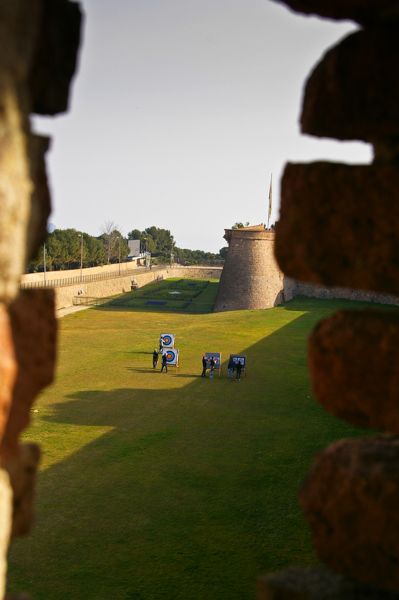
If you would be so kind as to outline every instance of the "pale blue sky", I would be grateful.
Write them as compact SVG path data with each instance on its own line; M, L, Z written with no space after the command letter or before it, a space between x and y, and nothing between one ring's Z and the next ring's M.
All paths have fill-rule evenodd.
M80 52L79 69L73 83L70 112L60 118L34 118L35 131L54 135L48 163L53 202L51 221L61 228L73 227L97 236L104 221L112 220L120 224L124 233L154 225L170 229L180 247L216 251L224 245L223 230L238 220L255 224L266 221L270 176L273 172L274 198L272 221L278 218L279 182L286 161L305 162L322 159L362 163L371 161L371 148L361 143L345 143L300 136L298 123L303 84L308 73L325 51L357 26L349 21L339 23L296 14L269 0L82 0L85 16L83 45Z

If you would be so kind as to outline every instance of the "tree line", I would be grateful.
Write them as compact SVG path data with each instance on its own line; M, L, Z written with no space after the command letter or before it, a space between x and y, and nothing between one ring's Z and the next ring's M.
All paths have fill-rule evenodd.
M129 251L127 240L121 234L120 227L110 220L101 227L101 234L97 237L72 229L56 229L48 235L45 248L42 246L36 258L28 263L27 272L44 271L44 251L47 270L66 270L79 268L81 261L81 245L83 236L82 267L100 266L119 262L119 253L121 262L126 261ZM128 233L128 240L140 240L141 246L141 252L150 251L153 264L161 264L169 262L171 253L181 262L188 264L195 264L208 260L217 260L225 257L226 248L222 248L218 254L203 251L178 248L170 231L153 226L142 230L134 229Z

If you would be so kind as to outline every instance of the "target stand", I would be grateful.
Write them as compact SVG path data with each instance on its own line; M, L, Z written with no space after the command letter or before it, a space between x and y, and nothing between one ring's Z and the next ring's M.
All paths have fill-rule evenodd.
M246 355L236 354L231 354L230 357L234 362L236 364L240 361L242 365L241 372L243 375L247 376L247 357Z
M215 364L214 371L219 371L219 378L222 372L222 366L221 353L219 352L205 352L205 357L207 361L207 364L206 371L210 371L211 369L210 363L213 356Z
M161 333L160 338L161 340L162 338L162 347L168 349L174 349L175 341L175 336L174 334L166 333Z
M179 356L179 351L178 349L170 348L163 348L163 352L162 355L166 353L167 360L167 364L168 368L171 367L175 367L175 370L180 369Z

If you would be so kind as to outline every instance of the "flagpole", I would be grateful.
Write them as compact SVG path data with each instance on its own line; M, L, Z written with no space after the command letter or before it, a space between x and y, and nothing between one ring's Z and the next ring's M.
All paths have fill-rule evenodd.
M268 218L268 222L267 229L269 229L269 225L271 213L272 207L272 173L271 175L271 179L269 193L269 201Z

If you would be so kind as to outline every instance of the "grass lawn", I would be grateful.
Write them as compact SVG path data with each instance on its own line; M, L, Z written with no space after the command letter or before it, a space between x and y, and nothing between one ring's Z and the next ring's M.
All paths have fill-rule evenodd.
M325 413L312 398L306 367L306 337L317 321L341 306L367 306L361 303L338 300L326 301L298 297L285 305L267 310L201 314L104 308L78 312L60 320L60 348L56 383L40 395L32 413L33 422L24 439L38 441L44 450L37 499L37 523L31 536L12 542L9 557L9 592L28 591L34 600L204 600L255 600L255 576L294 565L310 565L316 562L296 497L298 489L317 451L338 438L359 435L359 431ZM175 333L181 361L180 373L153 371L151 354L162 332ZM225 374L212 380L199 378L203 351L221 351ZM248 354L248 375L239 382L227 380L226 361L230 352Z
M169 279L145 286L139 290L126 293L112 299L105 304L104 308L140 309L149 310L174 311L199 314L208 313L212 310L219 280L215 279L206 280L200 279L187 279L169 278Z

